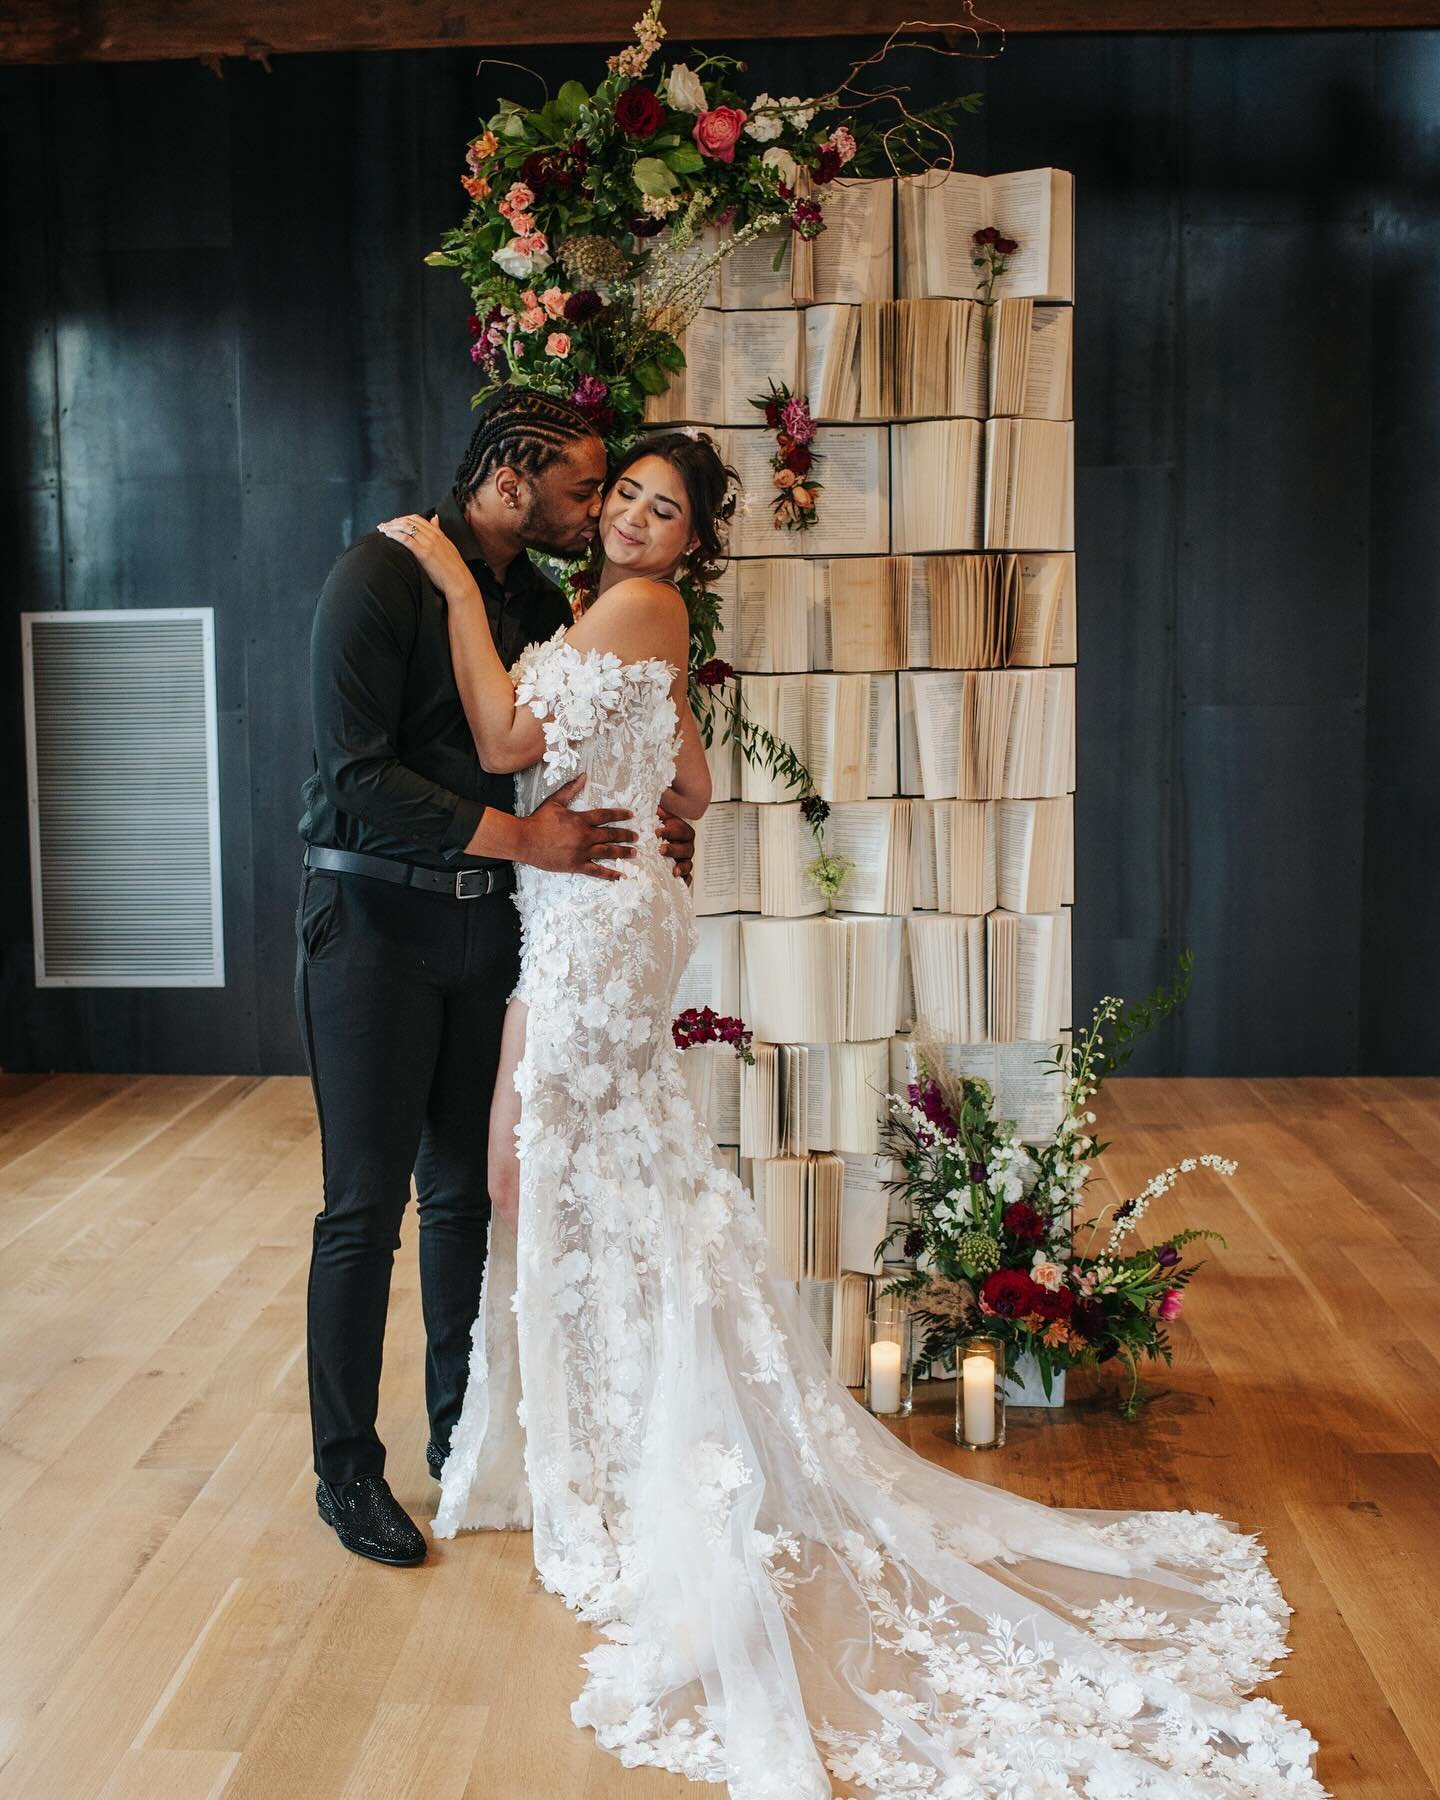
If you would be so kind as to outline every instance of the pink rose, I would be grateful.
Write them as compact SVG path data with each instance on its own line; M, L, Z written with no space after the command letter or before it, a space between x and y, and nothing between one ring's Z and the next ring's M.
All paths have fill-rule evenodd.
M551 332L547 338L545 346L547 354L559 358L565 358L571 351L571 341L570 336L562 332Z
M552 318L560 317L564 312L567 297L559 287L553 286L544 291L540 298L540 302L548 315Z
M1183 1290L1171 1288L1165 1291L1160 1300L1157 1317L1165 1321L1172 1321L1181 1315L1183 1299Z
M504 205L512 209L525 210L533 204L535 197L533 190L522 182L514 182L506 192Z
M702 113L697 118L691 134L702 155L728 164L733 162L735 147L748 115L745 110L722 105Z

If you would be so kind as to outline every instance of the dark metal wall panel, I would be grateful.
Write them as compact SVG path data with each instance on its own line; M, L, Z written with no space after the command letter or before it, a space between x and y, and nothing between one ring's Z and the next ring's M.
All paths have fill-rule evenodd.
M1364 810L1363 719L1351 702L1337 701L1277 706L1186 704L1181 739L1184 774L1182 844L1187 936L1196 958L1194 987L1180 1019L1181 1069L1197 1075L1310 1075L1355 1073L1359 993L1358 898Z
M1368 671L1361 1066L1416 1074L1435 1069L1435 1016L1440 997L1440 937L1433 924L1440 885L1440 755L1435 722L1440 711L1440 373L1440 33L1380 41L1377 85L1387 101L1376 131L1377 182L1371 299L1374 349L1370 638Z
M1440 85L1440 34L1029 38L992 65L915 55L896 70L920 105L954 88L984 88L988 107L957 133L962 167L1069 166L1078 188L1077 438L1081 653L1075 998L1080 1019L1103 992L1148 993L1189 945L1198 959L1190 1005L1139 1049L1137 1072L1265 1073L1434 1068L1428 999L1398 971L1440 972L1426 922L1436 885L1434 728L1440 661L1433 590L1440 274L1433 94ZM220 994L36 994L30 983L23 793L0 794L2 1063L7 1066L296 1070L301 1065L290 1000L299 783L309 762L305 656L315 592L343 545L387 513L432 502L448 483L469 429L464 293L420 261L461 212L461 149L477 118L524 77L463 51L280 59L215 76L195 65L0 71L0 194L14 271L0 295L0 497L19 575L0 622L6 762L19 766L17 611L36 606L216 604L230 985ZM732 45L773 93L816 91L867 46L818 42ZM551 82L598 72L600 51L517 52Z

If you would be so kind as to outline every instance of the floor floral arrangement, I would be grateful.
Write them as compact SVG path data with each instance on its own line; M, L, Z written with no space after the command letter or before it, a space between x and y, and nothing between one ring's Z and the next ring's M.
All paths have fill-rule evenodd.
M1001 1337L1011 1360L1033 1355L1047 1396L1059 1371L1120 1361L1130 1378L1119 1410L1133 1420L1149 1397L1140 1385L1141 1362L1173 1359L1167 1325L1180 1315L1186 1288L1201 1265L1185 1260L1187 1247L1201 1240L1225 1241L1211 1229L1186 1229L1150 1246L1136 1238L1152 1201L1201 1168L1229 1177L1237 1163L1211 1153L1185 1158L1151 1178L1139 1192L1079 1222L1080 1197L1097 1159L1108 1146L1090 1134L1096 1118L1090 1104L1106 1077L1128 1062L1135 1037L1184 1002L1193 961L1185 952L1173 985L1128 1008L1118 997L1103 997L1084 1036L1072 1051L1057 1043L1048 1067L1065 1073L1063 1116L1045 1143L1022 1143L1014 1121L996 1117L992 1088L980 1078L952 1073L936 1045L920 1044L913 1081L904 1095L891 1095L885 1147L904 1167L894 1185L905 1201L909 1218L892 1229L880 1251L914 1266L883 1289L909 1299L921 1333L918 1363L944 1362L974 1332ZM1107 1026L1116 1043L1106 1048Z

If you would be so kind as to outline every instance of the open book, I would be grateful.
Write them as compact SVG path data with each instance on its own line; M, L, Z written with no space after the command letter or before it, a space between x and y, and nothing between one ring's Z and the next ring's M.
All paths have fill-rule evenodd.
M695 911L698 916L760 911L760 861L756 806L738 801L712 803L701 820L697 821L691 891Z
M781 1157L752 1164L756 1205L769 1243L769 1272L780 1280L833 1280L839 1274L839 1242L844 1166L839 1157L823 1153L802 1157Z
M986 1002L986 920L982 917L913 914L907 922L907 938L918 1028L943 1041L975 1041L987 1037Z
M995 299L1022 296L1058 301L1074 300L1073 213L1073 178L1068 171L1045 168L983 176L954 171L907 176L899 181L898 292L905 297L938 296L974 298L978 284L973 233L990 225L1020 244L994 289Z
M849 913L902 914L910 909L911 802L900 798L835 804L825 826L826 851L851 865L839 897ZM817 855L817 843L796 802L758 806L759 911L765 916L800 917L824 912L824 895L808 873Z
M757 557L732 560L711 587L718 597L718 654L741 672L769 673L815 669L854 672L904 668L911 655L912 594L916 584L909 557L864 555L840 557Z
M728 427L716 433L717 448L741 479L742 499L731 525L730 551L738 557L884 555L890 548L890 476L888 427L832 425L821 429L813 446L824 457L814 471L824 488L817 498L817 523L805 530L776 529L772 507L775 491L770 459L775 450L775 437L762 426L755 429Z
M983 914L999 906L1016 911L1050 912L1073 902L1073 795L1052 798L990 801L912 801L912 883L914 908L944 913Z
M1074 549L1074 425L1059 420L994 418L985 423L984 514L985 547L1067 551Z
M1049 1141L1064 1114L1064 1071L1046 1071L1056 1042L1068 1048L1072 1034L1065 1029L1046 1042L1023 1040L995 1043L946 1044L943 1051L946 1066L954 1072L978 1077L990 1083L994 1096L993 1109L996 1118L1014 1120L1021 1139L1033 1143ZM891 1039L891 1091L903 1092L916 1073L914 1046L908 1038Z
M900 790L929 799L987 799L1048 797L1075 791L1075 670L1064 667L1030 670L902 672L899 676Z
M1043 303L1026 298L1000 299L992 308L987 360L987 398L989 416L1068 420L1072 418L1073 308Z
M1050 914L1025 914L997 911L987 916L987 1034L992 1040L1053 1039L1069 1024L1071 1005L1071 912L1066 908Z
M939 555L913 558L910 588L910 643L912 667L928 663L933 668L990 668L1057 664L1075 661L1075 557L1066 553Z
M813 1044L753 1044L754 1064L742 1068L740 1138L742 1154L764 1158L822 1150L873 1153L879 1148L879 1132L885 1116L885 1096L889 1070L889 1041L883 1038L869 1043Z
M792 748L808 769L820 795L831 803L894 794L896 787L896 688L892 674L806 674L744 677L741 686L742 714ZM781 776L747 760L741 770L741 794L747 800L778 802L798 797L795 790Z
M711 742L704 748L712 786L712 803L728 801L738 796L740 780L741 757L738 739L732 735L728 740L725 735L739 684L732 679L717 687Z
M879 306L825 305L796 310L700 311L678 336L686 366L671 376L664 394L646 396L645 423L654 426L677 423L754 426L763 419L752 402L767 393L772 380L807 398L814 419L840 422L888 417L887 392L882 380L884 316ZM872 371L867 384L862 381L862 370Z
M900 977L902 921L899 917L839 914L833 917L802 919L746 919L739 921L743 954L745 1018L756 1038L771 1042L858 1042L892 1035L900 1021Z
M827 185L821 194L826 228L810 245L812 301L856 304L889 298L893 295L894 183L893 178L841 180ZM792 287L794 241L788 227L746 241L717 264L706 305L729 309L786 308L795 304ZM707 254L725 232L713 227L701 240ZM781 249L780 269L773 267Z
M971 419L947 419L895 425L891 429L891 493L893 497L893 550L900 553L976 549L982 546L982 503L986 425Z

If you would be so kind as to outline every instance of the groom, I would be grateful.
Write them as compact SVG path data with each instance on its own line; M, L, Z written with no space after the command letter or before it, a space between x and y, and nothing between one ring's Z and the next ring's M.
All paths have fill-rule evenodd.
M413 1172L418 1200L420 1285L427 1344L428 1466L438 1476L463 1399L488 1237L487 1132L504 1012L519 972L519 920L511 900L515 862L613 880L637 838L619 809L569 810L584 777L568 783L526 819L513 817L513 779L481 769L451 669L444 602L405 549L372 530L340 557L321 591L310 644L315 770L304 786L304 868L297 918L296 998L321 1129L325 1204L315 1221L308 1293L308 1370L318 1509L347 1549L382 1563L421 1562L427 1542L389 1491L375 1419L392 1264ZM569 604L528 559L529 548L575 558L595 534L606 468L605 446L580 411L531 389L502 390L485 405L438 522L474 572L503 661L570 622ZM658 829L679 876L689 876L694 828L667 817Z

